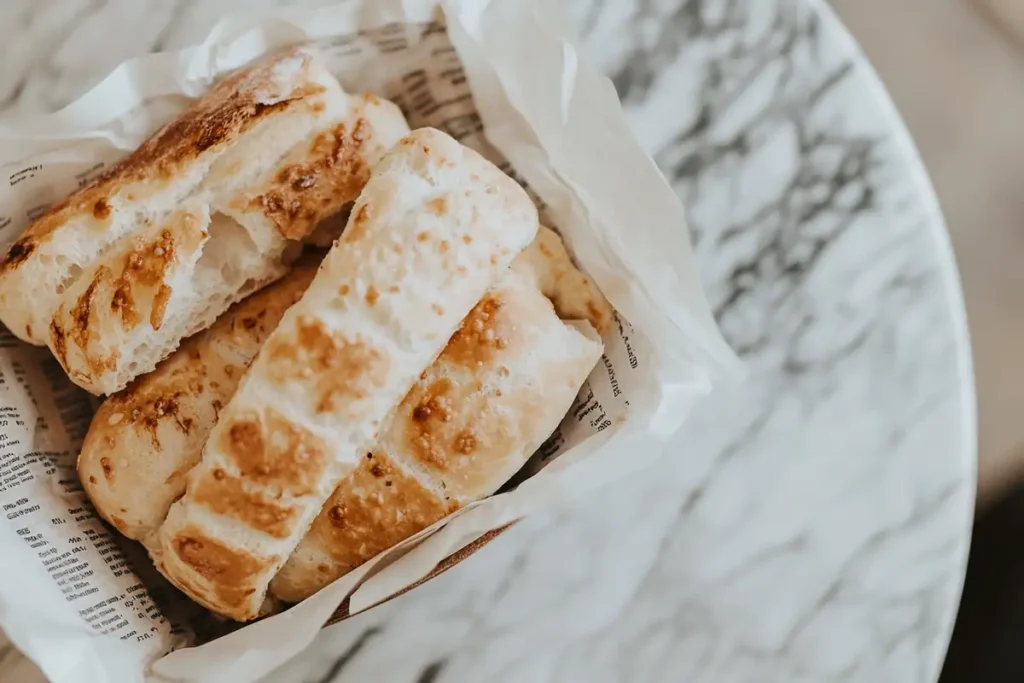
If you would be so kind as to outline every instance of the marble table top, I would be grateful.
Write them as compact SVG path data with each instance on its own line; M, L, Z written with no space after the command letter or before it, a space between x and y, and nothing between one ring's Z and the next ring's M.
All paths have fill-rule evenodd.
M559 514L529 518L461 565L409 594L323 632L312 650L267 677L266 681L651 681L703 683L934 682L942 661L960 593L973 505L975 422L969 348L957 277L941 215L910 139L871 70L828 8L810 0L571 0L586 54L612 77L639 137L688 205L705 285L725 334L749 365L749 380L701 405L679 438L675 457ZM225 10L275 5L271 0L6 0L0 7L5 63L0 72L0 109L21 114L54 110L79 95L127 56L194 43ZM27 683L42 678L11 646L0 645L0 682Z

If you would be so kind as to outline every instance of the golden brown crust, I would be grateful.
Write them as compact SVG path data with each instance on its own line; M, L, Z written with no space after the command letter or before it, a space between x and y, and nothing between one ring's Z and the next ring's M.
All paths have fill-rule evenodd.
M476 420L488 420L488 427L484 431L492 434L511 431L515 426L498 415L489 414L483 409L486 399L452 381L451 376L459 373L472 374L481 366L489 366L507 350L514 352L529 343L517 321L524 312L508 297L508 290L495 289L488 292L462 323L439 358L436 365L424 372L420 382L412 388L394 414L389 439L393 445L431 471L442 472L463 469L466 461L481 445L481 437L475 425ZM500 365L492 370L500 376L508 371ZM437 372L438 367L445 367L444 373Z
M171 289L162 283L167 272L174 260L176 241L169 226L160 232L155 239L148 242L140 236L135 238L132 248L125 256L120 274L114 284L114 290L111 300L111 310L120 316L124 328L128 329L136 326L140 320L135 299L135 290L138 285L149 287L160 286L150 313L151 324L154 329L159 329Z
M299 317L294 335L276 335L268 346L267 355L272 362L270 376L271 381L284 386L296 378L316 377L317 412L345 414L352 403L365 398L383 382L387 375L388 363L386 355L358 337L350 339L343 335L327 330L320 321L312 318Z
M506 348L515 334L516 321L507 315L501 315L505 303L500 296L492 290L480 302L466 318L452 337L443 354L444 358L451 363L468 367L491 361L497 353Z
M267 500L261 495L247 490L243 480L228 474L222 470L214 470L214 477L202 478L192 494L195 501L206 506L215 513L232 517L275 538L287 538L300 511L296 506L281 504L271 500Z
M166 180L178 173L181 168L211 148L228 145L253 126L273 113L290 107L321 90L321 86L308 85L286 92L280 92L279 80L274 75L275 65L285 59L301 59L306 70L311 57L299 48L287 48L235 72L217 83L180 116L160 129L136 150L110 168L91 184L73 194L32 223L0 261L0 275L17 268L71 216L78 213L88 213L100 222L101 228L111 220L110 199L124 184L152 179Z
M255 591L254 588L244 586L244 581L264 565L259 559L242 550L231 548L206 534L202 529L191 524L175 536L171 545L180 560L209 582L214 600L206 600L231 608L242 606ZM206 592L193 585L188 588L194 597L203 597Z
M205 216L192 209L184 209L176 212L148 235L139 235L133 238L93 271L84 273L82 278L89 278L87 286L70 302L57 309L50 323L50 346L62 366L81 383L89 386L100 377L116 369L120 353L117 348L108 348L102 340L114 325L126 332L131 331L144 321L159 330L172 289L167 282L176 262L196 253L207 238Z
M285 237L300 240L307 236L316 224L327 215L334 212L340 204L354 200L369 179L370 170L364 145L369 137L368 125L365 119L359 118L350 131L344 122L318 135L311 144L304 162L286 166L278 172L271 187L251 200L251 204L259 208L270 218Z
M329 449L319 438L272 410L261 416L254 413L239 416L223 430L220 446L223 452L230 457L242 477L259 486L268 487L293 496L309 495L314 492L329 463Z
M385 453L377 452L368 455L353 472L345 479L317 517L308 533L329 550L334 564L321 563L317 568L317 575L312 585L292 586L281 580L273 585L274 596L284 600L299 600L385 550L441 519L458 506L443 502L431 491L395 465Z

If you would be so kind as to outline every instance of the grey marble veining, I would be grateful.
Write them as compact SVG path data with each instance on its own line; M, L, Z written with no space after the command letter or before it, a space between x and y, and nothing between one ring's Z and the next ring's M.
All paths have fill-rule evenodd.
M903 129L868 68L826 8L808 0L581 0L570 3L587 55L613 78L641 143L650 151L687 205L706 289L727 337L748 363L749 379L700 406L678 441L677 452L659 470L627 477L596 498L567 504L560 513L530 518L456 568L411 593L322 633L312 650L268 677L267 681L648 681L817 683L823 681L934 682L949 634L965 562L973 486L974 409L962 308L941 218ZM0 7L0 22L11 57L0 74L0 103L21 114L53 109L67 103L128 55L194 43L223 10L279 3L235 0L208 2L23 0ZM27 681L30 666L9 649L0 651L0 681Z

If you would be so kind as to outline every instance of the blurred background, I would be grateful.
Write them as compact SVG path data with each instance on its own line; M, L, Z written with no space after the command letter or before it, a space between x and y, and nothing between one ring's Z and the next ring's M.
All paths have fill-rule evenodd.
M963 600L942 679L943 683L998 683L1024 680L1024 435L1024 223L1024 23L1024 0L832 0L832 5L848 25L882 77L913 134L936 187L948 224L961 273L972 337L978 398L979 464L978 513Z

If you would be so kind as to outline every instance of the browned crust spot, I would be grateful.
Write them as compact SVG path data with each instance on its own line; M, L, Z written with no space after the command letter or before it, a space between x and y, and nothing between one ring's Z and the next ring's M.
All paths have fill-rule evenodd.
M154 448L160 448L158 432L161 423L171 420L182 433L189 435L194 425L193 418L185 414L182 408L183 404L187 405L189 392L182 390L172 392L163 390L158 384L154 392L145 378L139 378L127 387L111 397L105 405L109 405L111 410L122 414L121 426L131 426L144 429L149 435Z
M429 201L426 206L427 210L434 215L442 216L448 213L448 199L444 196L440 196Z
M371 307L375 305L379 298L380 294L378 290L374 286L370 285L367 289L365 296L365 300L367 304Z
M379 351L360 338L350 339L343 335L330 333L318 320L302 316L297 320L295 335L282 335L272 341L268 351L271 381L284 385L294 380L313 377L318 412L345 412L352 403L364 398L385 381L389 365L387 358Z
M96 219L101 220L108 218L110 215L112 210L110 205L104 198L100 198L93 206L92 213Z
M344 122L331 131L320 133L313 141L305 163L288 165L279 171L270 189L252 200L250 205L266 213L284 237L298 240L307 236L321 219L341 206L355 199L369 180L370 168L366 161L365 143L371 136L370 126L365 119L360 118L350 131ZM352 227L359 225L358 214Z
M150 318L150 323L154 330L159 329L162 325L168 302L172 292L172 288L163 283L158 290L154 300Z
M447 360L457 364L470 367L487 362L495 356L496 351L506 348L512 331L509 316L500 314L505 304L499 296L493 292L487 294L463 321L458 329L452 337L442 355Z
M66 370L68 366L67 357L66 339L64 331L59 321L62 312L62 308L55 315L50 324L50 331L51 347L55 356Z
M453 447L456 452L465 455L469 455L478 447L478 439L475 433L470 430L462 430L456 437Z
M446 450L441 440L444 430L443 424L453 420L455 410L450 397L454 387L451 381L443 377L428 385L411 412L412 421L410 428L409 441L412 447L423 461L439 468L444 468L447 464Z
M110 458L105 456L100 459L101 468L105 479L112 482L113 476L113 467L112 462Z
M247 491L244 482L238 478L229 476L222 470L218 469L213 471L213 476L202 478L192 494L193 500L217 514L232 517L274 538L283 539L290 535L300 511L296 507L283 505L265 499L259 494Z
M101 266L97 270L93 279L79 298L70 312L71 326L70 336L84 352L87 347L91 332L90 325L92 306L99 286L109 273L107 267Z
M190 525L174 537L172 541L173 550L183 562L212 584L214 592L221 602L230 607L240 607L256 592L254 587L242 587L265 567L266 563L248 552L231 548L208 536L200 529Z
M161 231L160 235L152 242L146 243L139 239L132 250L127 254L121 274L114 283L114 292L111 298L111 309L121 317L123 326L127 329L136 326L140 319L136 308L135 295L136 287L159 287L154 299L149 321L154 329L159 329L162 324L168 301L171 294L171 288L165 284L166 273L175 259L176 243L170 228ZM182 216L178 220L188 220Z
M343 574L382 551L405 539L440 519L449 511L449 507L432 492L392 463L385 453L374 453L371 459L363 460L338 489L315 521L310 533L319 536L335 563L334 570Z
M286 491L295 496L308 495L314 492L321 476L328 464L328 449L320 439L274 412L268 412L262 419L255 413L239 416L222 431L220 445L222 450L233 459L243 479L247 479L255 484Z

